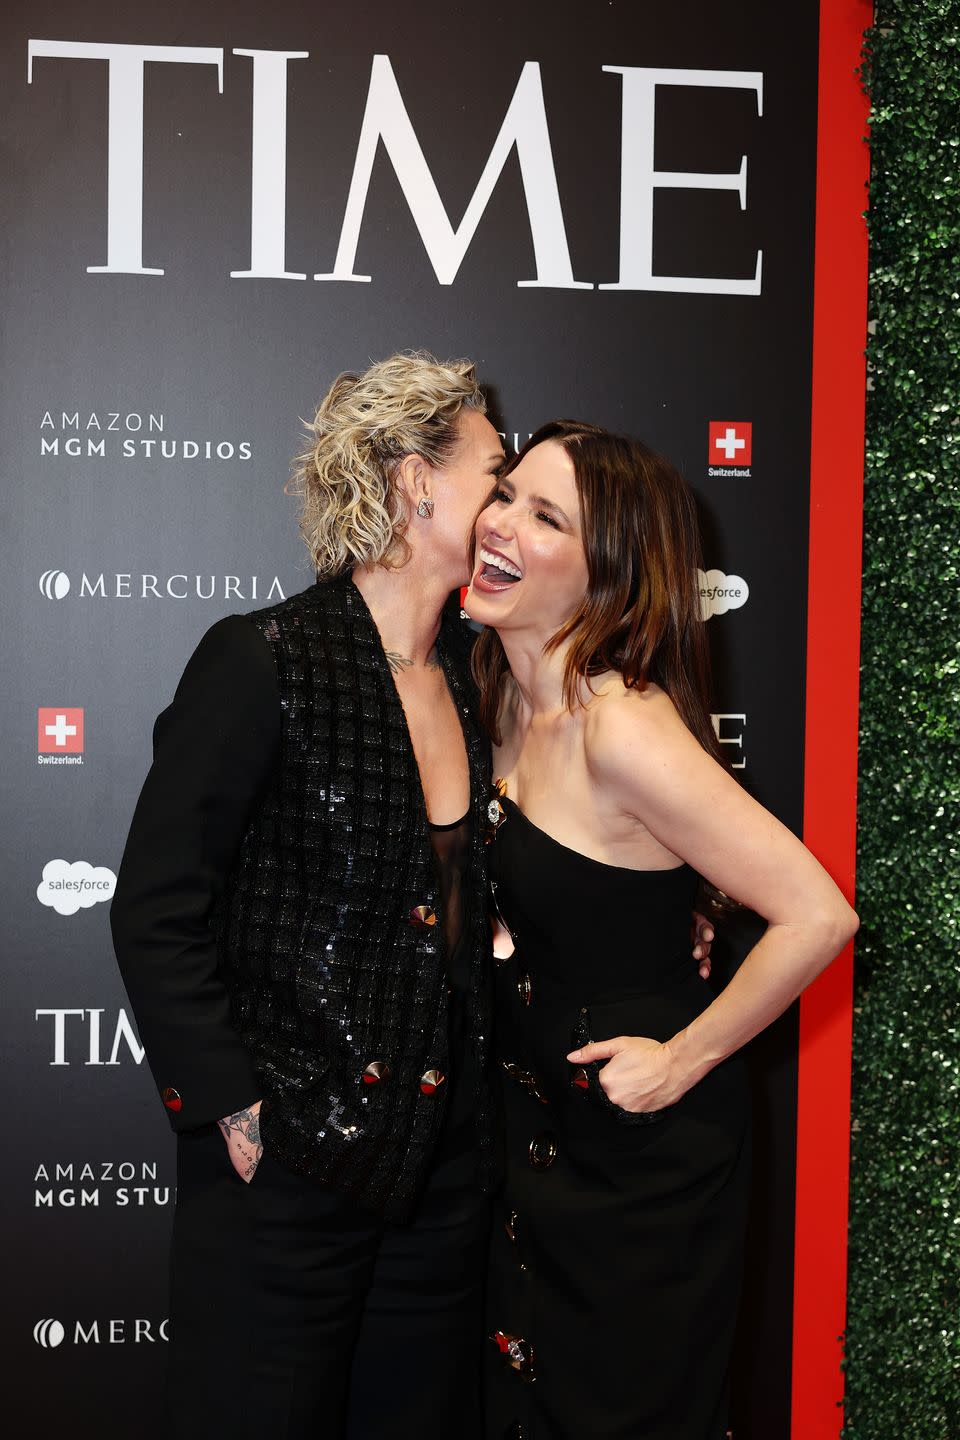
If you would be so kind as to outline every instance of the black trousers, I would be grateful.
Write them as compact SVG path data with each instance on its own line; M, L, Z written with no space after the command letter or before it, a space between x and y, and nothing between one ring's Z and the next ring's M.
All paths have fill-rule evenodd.
M473 1440L481 1434L479 1390L483 1340L483 1289L489 1209L476 1184L472 1124L463 1135L446 1138L412 1224L390 1227L330 1190L288 1171L266 1154L249 1186L236 1175L216 1126L178 1137L178 1198L172 1251L170 1360L166 1397L166 1440L384 1440Z

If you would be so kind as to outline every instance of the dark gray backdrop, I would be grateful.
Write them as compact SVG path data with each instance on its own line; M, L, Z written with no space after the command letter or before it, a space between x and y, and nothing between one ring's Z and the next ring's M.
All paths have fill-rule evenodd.
M66 916L36 897L45 864L56 859L117 869L134 800L149 760L150 727L201 632L218 617L310 583L284 481L300 426L336 372L411 345L476 359L510 439L561 413L637 432L678 462L703 503L707 566L748 581L748 602L708 621L717 667L715 707L745 782L795 830L801 821L817 22L813 0L782 13L758 0L727 8L686 0L664 7L568 0L507 6L256 3L78 5L9 4L3 18L4 382L0 392L5 622L1 630L7 810L2 835L5 1091L10 1119L1 1212L8 1244L2 1333L10 1366L6 1411L37 1436L151 1437L164 1343L165 1252L173 1201L173 1145L147 1070L117 1020L124 1005L102 903ZM438 193L455 226L474 192L526 62L537 62L573 278L597 287L621 276L621 122L625 83L639 103L639 84L603 66L763 73L763 107L743 84L660 86L655 103L657 170L730 174L747 155L746 209L728 189L659 188L654 201L653 270L661 276L749 278L763 249L760 295L641 289L519 287L539 273L517 151L510 153L452 284L440 284L382 143L372 171L354 269L371 283L313 280L334 267L375 55L387 55ZM766 1440L788 1436L796 1029L789 1015L755 1046L759 1161L734 1434ZM37 54L27 85L29 41L197 47L223 50L223 93L213 65L152 63L144 67L143 264L165 274L89 273L107 262L108 62ZM287 64L286 268L307 279L230 278L251 266L252 60L233 49L310 53ZM83 764L38 764L34 747L38 706L85 710ZM708 474L710 420L752 421L755 449L748 475ZM641 192L638 102L627 138L627 210ZM622 265L628 280L642 265L632 231ZM278 209L264 188L263 234L276 233ZM176 442L173 458L144 454L142 440ZM544 182L542 150L532 156L528 185Z

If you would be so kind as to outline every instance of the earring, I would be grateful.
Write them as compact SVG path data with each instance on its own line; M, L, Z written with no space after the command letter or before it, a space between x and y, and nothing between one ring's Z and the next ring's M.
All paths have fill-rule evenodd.
M434 511L434 501L428 497L424 496L419 501L416 508L416 514L422 518L432 518Z

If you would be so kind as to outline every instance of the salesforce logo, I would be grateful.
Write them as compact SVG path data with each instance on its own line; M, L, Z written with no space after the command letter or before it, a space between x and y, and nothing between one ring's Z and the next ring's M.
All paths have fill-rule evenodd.
M58 569L46 570L41 576L38 584L41 592L46 598L60 600L64 598L70 592L70 579L66 573Z
M106 867L94 867L84 860L72 863L56 859L45 864L36 894L39 901L64 916L75 914L81 908L88 909L100 902L108 900L113 896L116 883L116 875Z
M701 617L704 621L713 616L726 614L728 610L741 608L749 598L749 586L743 578L737 575L726 575L720 570L712 569L705 572L698 569L697 573L701 605Z

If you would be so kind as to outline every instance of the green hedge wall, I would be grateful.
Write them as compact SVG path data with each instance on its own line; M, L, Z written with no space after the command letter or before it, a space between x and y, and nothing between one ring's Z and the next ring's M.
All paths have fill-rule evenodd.
M864 560L858 902L862 923L856 951L851 1239L845 1440L958 1440L960 1429L960 869L957 820L960 807L960 387L960 0L878 0L875 27L865 35L863 79L871 100L870 317Z

